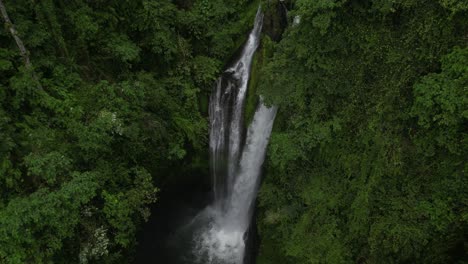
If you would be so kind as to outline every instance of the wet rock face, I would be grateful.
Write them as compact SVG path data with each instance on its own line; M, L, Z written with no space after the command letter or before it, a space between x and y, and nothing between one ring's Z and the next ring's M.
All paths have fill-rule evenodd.
M266 3L263 30L264 33L270 37L273 41L278 42L280 41L283 33L288 24L287 17L287 5L286 1L276 0L273 1L269 1Z
M174 3L181 9L187 10L191 8L193 5L194 4L194 0L175 0Z

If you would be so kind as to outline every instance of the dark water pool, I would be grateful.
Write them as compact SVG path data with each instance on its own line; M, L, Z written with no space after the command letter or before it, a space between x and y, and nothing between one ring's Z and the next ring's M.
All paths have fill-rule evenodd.
M189 238L185 237L178 237L179 229L193 218L201 210L210 202L211 194L211 186L204 181L194 178L193 180L175 184L169 184L162 189L157 202L151 209L152 213L148 222L144 224L137 237L138 244L134 264L158 263L165 264L191 264L190 260L180 258L188 252L187 245Z
M135 256L133 264L200 264L192 254L192 235L195 227L187 227L194 217L198 215L204 208L210 204L212 196L211 185L205 181L198 180L194 179L194 181L166 185L163 189L156 204L151 209L152 213L148 222L144 224L137 237L138 245L136 249ZM253 264L258 243L257 234L254 223L248 233L245 264ZM205 263L208 264L216 264L214 263Z

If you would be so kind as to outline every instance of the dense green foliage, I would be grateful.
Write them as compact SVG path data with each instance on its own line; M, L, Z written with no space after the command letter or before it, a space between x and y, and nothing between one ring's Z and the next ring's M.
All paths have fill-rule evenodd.
M213 82L224 64L239 46L251 23L257 4L246 0L154 1L77 1L49 0L37 1L21 0L17 1L4 1L10 17L29 52L30 59L43 90L37 88L36 82L20 56L19 50L5 24L0 33L0 263L127 263L130 250L134 245L137 226L150 215L147 206L156 200L157 187L175 175L190 175L191 168L198 166L207 167L206 159L207 139L206 100Z
M468 4L462 0L301 0L280 2L263 0L266 14L265 36L254 60L245 111L247 125L252 118L260 93L268 103L279 105L279 111L269 147L264 179L259 195L258 225L261 239L258 264L346 263L468 263L468 180L466 176L468 100L468 50L467 46ZM127 263L131 261L137 229L149 216L148 206L157 200L158 188L170 181L182 181L197 171L207 172L207 101L213 82L222 68L243 42L252 22L259 0L158 0L112 1L18 0L5 2L9 16L28 50L33 69L26 65L6 24L0 30L0 263ZM290 8L289 21L300 15L300 23L288 27L282 36L283 18L277 18L284 5Z
M289 27L283 38L275 47L275 52L261 72L258 90L271 103L278 105L280 110L271 139L265 177L259 196L260 210L258 224L262 241L258 259L259 263L467 263L468 203L467 157L468 81L468 50L466 42L468 4L464 1L424 0L297 0L289 18L300 15L300 24Z

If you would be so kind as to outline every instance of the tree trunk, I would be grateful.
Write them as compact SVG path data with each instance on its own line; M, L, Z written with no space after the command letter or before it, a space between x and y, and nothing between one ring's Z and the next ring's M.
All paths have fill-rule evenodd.
M18 34L13 23L11 21L2 0L0 0L0 11L4 21L5 21L5 25L7 29L8 29L15 40L16 43L20 51L20 55L21 55L24 61L26 68L31 71L32 76L35 81L36 81L38 88L38 89L43 90L38 78L37 77L32 66L32 64L29 57L29 53Z

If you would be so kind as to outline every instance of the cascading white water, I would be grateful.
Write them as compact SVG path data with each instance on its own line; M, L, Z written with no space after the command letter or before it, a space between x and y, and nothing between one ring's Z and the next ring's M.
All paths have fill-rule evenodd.
M210 136L210 144L212 176L213 176L216 205L222 208L225 206L226 197L230 195L230 188L234 183L234 178L237 172L241 149L241 142L244 130L243 125L243 111L252 60L259 43L263 22L263 14L259 8L256 16L253 30L250 33L247 41L238 60L230 67L225 72L218 80L210 100L210 119L211 123Z
M257 187L259 182L259 178L261 171L261 167L263 163L268 142L276 113L276 107L267 107L261 101L254 115L253 120L248 130L244 150L242 155L238 172L228 202L226 218L233 225L235 225L245 230L248 228L251 216L251 208L256 196Z
M195 234L194 242L195 246L194 251L199 263L239 264L243 263L245 251L245 237L252 215L252 206L256 196L262 164L264 160L266 149L276 113L276 107L266 107L261 100L254 115L253 120L246 132L243 126L243 110L253 56L259 44L263 15L259 7L256 17L254 26L239 58L218 80L210 100L210 119L211 123L210 138L211 170L214 182L213 186L215 195L213 205L206 208L197 218L199 222L203 222L202 227Z

